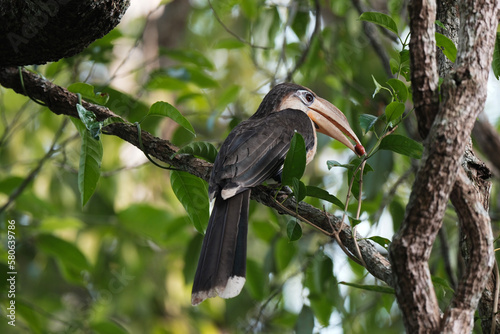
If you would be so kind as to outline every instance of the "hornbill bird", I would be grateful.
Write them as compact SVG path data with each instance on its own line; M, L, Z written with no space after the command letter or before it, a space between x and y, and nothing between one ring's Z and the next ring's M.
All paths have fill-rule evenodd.
M223 298L232 298L239 294L245 282L248 215L251 188L271 179L280 180L281 173L286 155L295 132L300 133L304 139L307 153L306 159L307 163L311 161L316 151L317 144L316 131L323 133L341 142L361 157L365 151L343 113L329 102L318 96L308 88L293 83L284 83L276 86L265 96L255 114L234 128L223 143L215 160L209 183L209 198L215 201L203 242L192 291L192 304L197 305L206 299L217 295ZM348 138L354 141L354 146Z

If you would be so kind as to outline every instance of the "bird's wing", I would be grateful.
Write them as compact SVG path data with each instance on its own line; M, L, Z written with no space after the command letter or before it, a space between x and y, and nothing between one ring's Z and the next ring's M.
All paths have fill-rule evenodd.
M234 129L223 144L215 161L210 182L210 192L212 197L220 191L223 198L229 198L246 189L257 185L277 175L280 171L289 148L291 140L295 132L299 132L304 138L307 148L313 147L315 139L313 124L307 115L302 111L291 109L272 113L263 118L253 119L243 122Z

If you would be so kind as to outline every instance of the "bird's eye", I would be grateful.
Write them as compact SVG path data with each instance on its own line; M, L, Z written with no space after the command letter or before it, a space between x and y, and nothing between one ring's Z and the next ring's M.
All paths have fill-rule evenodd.
M301 90L303 91L300 91L300 95L299 95L303 103L307 106L311 105L314 101L315 99L314 95L310 92L305 90Z
M314 101L314 97L311 93L307 92L305 95L305 98L308 103L312 103Z

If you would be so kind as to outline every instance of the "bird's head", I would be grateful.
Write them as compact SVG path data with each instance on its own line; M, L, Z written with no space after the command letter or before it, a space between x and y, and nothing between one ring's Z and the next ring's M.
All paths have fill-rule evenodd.
M365 154L365 150L354 132L351 128L345 115L336 107L331 103L315 94L314 92L307 88L299 85L289 83L285 83L276 86L267 94L258 110L256 114L261 110L271 110L274 112L287 109L296 109L304 111L312 121L317 131L327 135L337 140L342 143L358 155L361 156ZM265 104L267 104L267 108L261 108ZM353 144L349 139L349 138L355 143Z

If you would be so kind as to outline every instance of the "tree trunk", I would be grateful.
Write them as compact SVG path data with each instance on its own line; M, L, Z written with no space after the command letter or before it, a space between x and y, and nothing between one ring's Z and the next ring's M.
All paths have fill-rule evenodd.
M436 5L433 1L413 1L409 6L411 35L410 54L412 70L412 85L415 109L419 125L419 133L426 139L423 161L414 184L401 229L395 236L390 248L390 259L392 264L397 300L402 311L407 332L412 333L430 332L465 333L470 332L473 321L473 315L493 264L492 236L489 217L483 205L485 198L475 185L470 182L462 165L462 157L470 140L470 134L476 118L483 109L486 96L486 86L491 63L498 21L499 5L494 1L484 1L462 2L458 10L461 22L459 34L458 53L454 68L444 79L439 98L435 34ZM469 250L470 260L448 310L441 316L432 284L428 262L433 243L440 228L449 196L453 189L452 198L460 218L461 229L470 244Z

